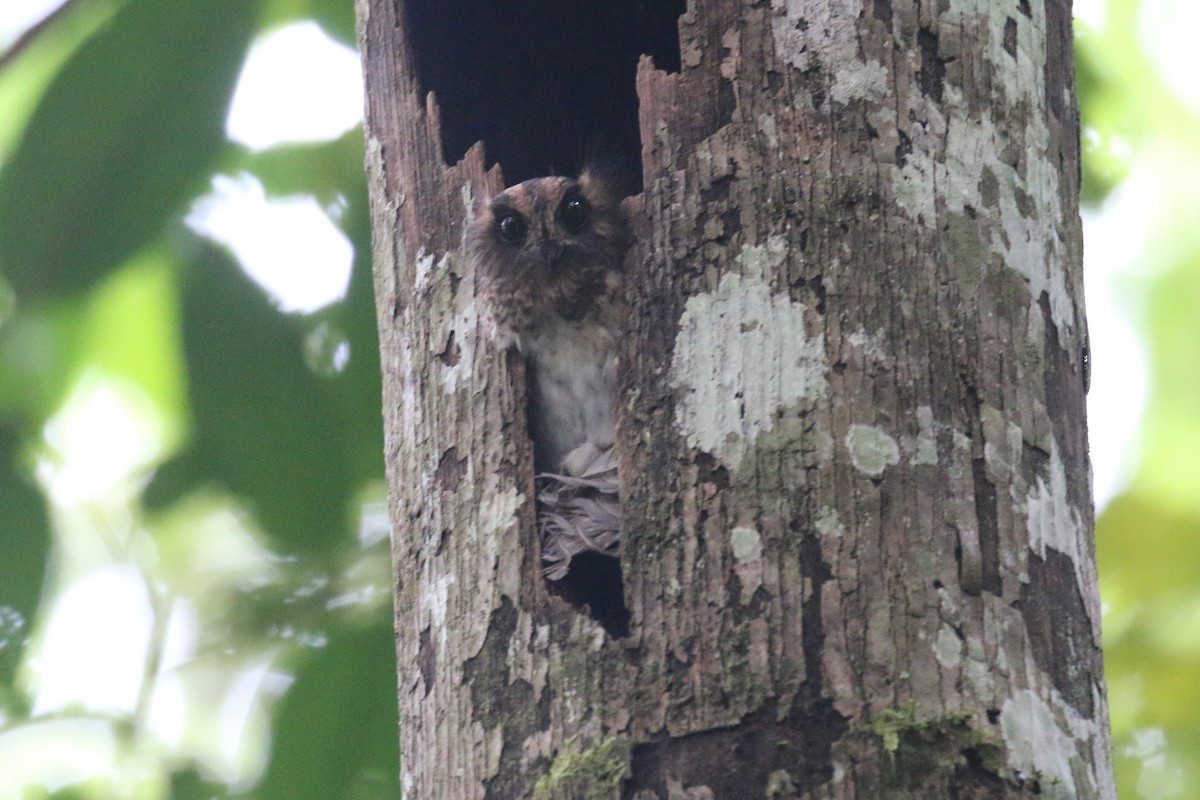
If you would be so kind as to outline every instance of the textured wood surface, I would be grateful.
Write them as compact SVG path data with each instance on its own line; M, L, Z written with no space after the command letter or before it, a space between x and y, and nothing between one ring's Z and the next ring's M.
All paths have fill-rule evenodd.
M618 437L627 525L622 562L633 633L618 641L549 591L539 573L519 358L500 358L480 337L473 279L457 249L473 202L502 188L475 148L454 168L442 164L437 109L417 94L400 3L357 0L369 104L367 132L395 555L403 784L408 798L995 798L1032 796L1113 800L1084 414L1086 355L1078 200L1078 146L1068 3L1055 0L908 2L696 0L680 22L683 71L667 75L645 60L638 72L645 192L632 201L638 240L628 262L633 310L621 374L625 391Z

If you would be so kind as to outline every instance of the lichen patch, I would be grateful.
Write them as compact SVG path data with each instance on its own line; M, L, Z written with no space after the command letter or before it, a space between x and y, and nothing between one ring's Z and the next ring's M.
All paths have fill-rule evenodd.
M732 551L736 560L742 563L757 561L762 558L762 538L758 531L752 528L739 526L732 529L730 537Z
M444 391L449 394L458 391L461 386L469 384L474 375L476 344L475 332L479 329L479 316L477 302L467 292L456 302L458 303L452 331L458 356L453 360L437 359L436 364Z
M890 93L890 83L886 66L876 60L863 57L857 15L843 4L830 2L814 3L809 0L771 0L773 14L771 24L776 56L782 62L802 71L808 70L814 63L822 65L838 65L829 94L833 101L845 105L860 99L878 100Z
M735 560L734 568L741 585L741 597L744 602L748 601L761 587L763 580L763 544L762 537L758 530L744 526L733 527L730 534L731 547Z
M681 318L670 375L677 394L676 423L690 445L717 457L728 468L735 469L759 435L774 428L780 410L821 396L827 391L824 336L808 336L805 323L806 308L783 295L774 295L763 280L732 273L723 277L716 291L690 297ZM769 242L766 247L746 248L741 261L749 273L760 267L762 261L783 257L787 251Z
M942 665L948 668L956 667L961 663L962 649L962 641L949 624L944 624L940 627L934 642L933 648L935 656Z
M1093 632L1100 631L1100 608L1095 592L1088 589L1097 585L1098 578L1094 561L1083 533L1085 529L1081 513L1069 502L1066 471L1056 442L1052 440L1047 479L1039 475L1029 491L1026 499L1027 515L1026 519L1030 550L1045 559L1048 547L1068 557L1074 565L1079 594L1083 597Z
M981 56L996 65L987 73L1001 82L989 93L995 102L991 107L962 113L974 95L949 79L938 102L924 96L920 84L912 84L901 101L923 124L909 126L904 132L914 144L892 176L892 194L898 205L913 217L949 232L945 239L951 264L960 279L971 285L995 258L1027 280L1032 298L1047 292L1055 325L1064 332L1079 328L1065 270L1058 267L1063 249L1070 246L1055 221L1063 218L1057 142L1048 125L1046 109L1029 107L1029 97L1046 98L1046 15L1044 4L1030 4L1030 16L1017 15L1017 45L1011 54L1004 48L1004 33L1012 9L1002 4L981 4L972 0L955 0L942 18L956 27L969 20L970 34L985 43Z
M889 360L890 356L886 346L884 333L881 329L870 333L861 326L851 332L845 337L848 343L862 352L865 360L875 364L884 364Z
M446 625L446 620L449 603L449 591L451 586L457 582L453 574L440 574L431 581L426 583L420 599L422 611L427 615L431 622L431 626L437 635L440 651L444 653L448 640L448 629Z
M1079 758L1076 739L1060 727L1052 707L1032 690L1026 689L1017 692L1004 702L1001 712L1000 723L1008 754L1008 765L1025 776L1038 778L1044 797L1064 799L1078 797L1071 762Z
M909 464L914 466L925 465L931 465L936 466L939 462L935 424L932 406L919 406L916 411L918 427L918 432L916 436L906 436L902 437L903 452Z
M516 597L520 585L519 574L519 559L507 557L501 558L499 552L493 549L510 539L501 533L519 525L518 511L526 500L524 494L510 488L502 492L491 492L480 506L478 516L483 532L479 539L494 550L488 553L488 562L494 566L499 593ZM490 593L480 593L486 595L490 598Z
M841 537L845 535L845 528L836 509L830 506L823 506L819 511L815 521L815 526L818 532L824 536Z
M789 249L786 237L778 234L773 234L768 236L764 244L744 246L738 255L737 259L742 268L742 274L745 278L762 281L768 276L777 274L788 258Z
M846 435L845 444L850 454L852 462L857 469L871 477L881 476L886 467L900 463L900 450L897 441L885 431L877 426L861 424L853 424Z
M837 70L830 91L830 96L833 101L846 105L856 100L865 100L876 101L887 96L889 89L889 81L886 66L876 61L863 61L855 59L846 62Z

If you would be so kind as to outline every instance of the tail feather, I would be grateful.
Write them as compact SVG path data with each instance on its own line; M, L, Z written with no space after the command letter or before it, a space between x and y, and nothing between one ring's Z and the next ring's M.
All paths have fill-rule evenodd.
M573 557L581 553L592 552L615 557L619 555L623 517L618 492L617 467L612 448L597 452L581 475L539 474L540 485L538 499L541 507L539 517L542 540L543 573L551 580L560 580L568 574Z

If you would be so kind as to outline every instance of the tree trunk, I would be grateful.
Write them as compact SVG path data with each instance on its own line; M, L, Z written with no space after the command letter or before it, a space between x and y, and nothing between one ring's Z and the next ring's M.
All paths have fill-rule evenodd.
M659 71L648 59L608 70L601 53L518 38L526 28L553 27L556 4L431 3L427 0L357 0L368 101L367 132L395 567L403 789L412 800L484 798L1113 798L1084 411L1087 365L1078 210L1079 158L1069 2L957 0L935 4L882 0L694 0L679 21L678 72ZM533 159L577 134L530 86L503 72L512 53L548 76L588 69L637 89L643 192L631 200L637 239L627 262L631 306L618 437L626 525L621 562L631 635L616 640L542 577L520 358L497 353L478 330L473 277L459 250L463 221L503 184L480 147L453 144L482 139L512 180L529 177ZM576 93L572 115L622 141L623 105ZM657 5L613 2L643 23Z

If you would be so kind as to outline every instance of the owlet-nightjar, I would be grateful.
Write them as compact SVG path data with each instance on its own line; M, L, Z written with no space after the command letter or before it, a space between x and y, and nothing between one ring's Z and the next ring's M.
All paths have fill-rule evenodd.
M475 268L488 334L503 347L515 347L524 355L530 380L528 417L536 468L541 475L539 494L544 570L552 580L566 576L573 555L582 552L618 553L621 522L614 453L617 344L624 318L620 296L622 262L631 242L628 222L621 209L619 193L604 180L586 172L578 178L548 177L529 180L503 191L482 209L467 231L466 246Z

